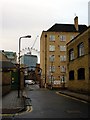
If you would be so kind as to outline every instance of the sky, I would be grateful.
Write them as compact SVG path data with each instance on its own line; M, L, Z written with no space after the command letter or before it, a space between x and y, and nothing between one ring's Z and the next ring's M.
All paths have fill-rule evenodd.
M22 38L21 43L21 51L26 52L22 50L29 47L30 48L31 48L35 40L36 40L34 47L36 49L39 51L40 51L40 37L43 30L45 31L50 28L50 27L56 23L74 24L74 17L77 16L78 16L79 22L79 24L84 24L88 25L88 3L90 0L0 0L0 50L13 51L18 53L19 38L23 36L30 35L31 35L31 38ZM39 56L39 53L34 51L32 51L32 54L35 54Z

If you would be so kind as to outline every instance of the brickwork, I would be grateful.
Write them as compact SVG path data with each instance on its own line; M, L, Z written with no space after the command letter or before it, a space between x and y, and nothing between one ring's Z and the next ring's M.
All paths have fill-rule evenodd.
M42 69L42 77L45 77L45 59L46 61L46 70L47 68L46 73L47 71L46 75L47 73L46 77L47 75L46 80L47 84L49 84L49 77L51 73L49 69L51 68L49 68L51 65L52 63L54 67L55 65L55 73L54 71L53 76L56 78L54 79L60 81L60 76L65 76L66 78L66 72L60 72L60 66L67 66L67 65L66 61L62 61L61 63L60 58L60 56L62 56L66 55L66 51L60 51L60 45L62 46L66 46L67 42L69 42L71 36L75 36L79 33L76 33L68 32L69 33L65 32L61 33L63 32L43 32L41 37L41 41L40 46L41 46L40 51L41 52L40 55L41 53L40 58L40 66ZM60 35L65 35L66 37L66 41L60 41ZM49 51L49 45L54 45L55 47L55 51ZM49 56L51 55L55 55L55 61L52 62L54 63L51 62ZM51 36L49 35L54 35L55 37L55 41L51 42L49 37ZM60 87L60 84L58 85L58 84L54 86L56 87ZM47 47L46 49L45 42L46 41L47 41ZM47 51L46 55L46 59L45 56L45 50ZM45 39L45 35L47 35L47 37L45 41ZM44 78L43 79L44 81Z
M90 58L89 60L90 56L89 46L90 47L89 45L90 41L90 26L86 31L75 38L74 40L67 44L67 57L68 63L67 61L67 66L68 70L67 68L68 83L68 89L82 92L90 92ZM78 77L78 69L81 69L79 68L84 68L85 70L85 79L83 79L79 80ZM78 57L78 45L81 43L83 43L84 47L84 55ZM69 54L70 49L72 49L73 47L74 53L74 58L71 62L70 59L70 54L69 56L70 52ZM74 80L69 80L69 72L73 70L74 72Z
M11 87L11 73L9 72L2 72L2 95L4 95L8 93L9 91L10 93Z

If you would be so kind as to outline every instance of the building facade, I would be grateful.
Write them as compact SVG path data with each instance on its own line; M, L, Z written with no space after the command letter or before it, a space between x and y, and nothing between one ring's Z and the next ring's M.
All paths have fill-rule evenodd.
M30 67L27 69L32 70L30 69L34 70L35 70L35 69L37 62L37 56L36 55L24 54L23 56L22 54L21 60L21 64L23 64L28 67Z
M16 52L6 51L2 50L4 51L2 51L3 53L7 58L9 60L13 63L16 64L17 62L17 56Z
M67 68L68 84L68 89L71 90L81 92L89 92L90 94L90 27L89 25L88 29L81 34L80 34L73 39L73 40L68 43L67 44L67 66L68 70Z
M43 86L47 87L48 86L50 85L52 89L52 87L60 87L62 84L63 83L67 81L66 70L67 70L67 66L66 61L67 61L66 56L66 45L69 41L80 33L84 31L87 27L86 25L78 25L78 17L75 17L74 22L74 24L56 24L54 25L49 29L47 31L43 31L41 35L40 42L40 67L42 70L42 82Z
M90 0L88 3L88 25L90 25Z
M11 91L11 85L12 79L11 74L11 70L15 68L15 65L7 59L7 57L3 54L4 53L0 51L0 86L1 94L4 95Z

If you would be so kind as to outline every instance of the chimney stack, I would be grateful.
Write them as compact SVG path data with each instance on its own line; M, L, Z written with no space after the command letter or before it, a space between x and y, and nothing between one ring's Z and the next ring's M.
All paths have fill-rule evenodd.
M74 23L76 31L78 31L78 19L77 15L74 19Z

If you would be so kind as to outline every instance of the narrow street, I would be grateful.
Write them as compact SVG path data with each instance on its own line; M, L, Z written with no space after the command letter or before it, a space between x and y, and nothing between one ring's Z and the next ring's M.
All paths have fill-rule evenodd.
M29 85L27 89L28 89L28 97L31 98L32 102L31 100L32 108L30 112L25 112L20 114L14 117L17 118L88 118L88 103L83 103L82 101L74 100L65 96L59 95L55 93L58 91L54 90L51 90L43 88L39 88L38 85Z

